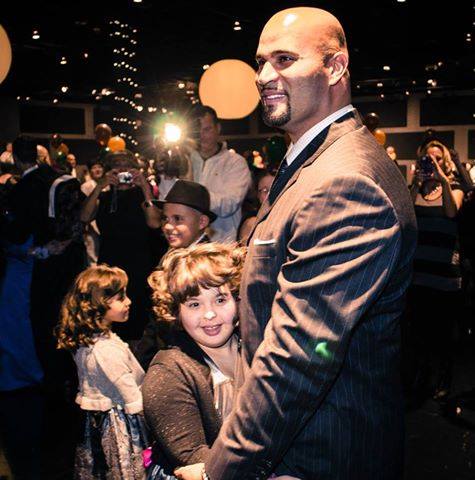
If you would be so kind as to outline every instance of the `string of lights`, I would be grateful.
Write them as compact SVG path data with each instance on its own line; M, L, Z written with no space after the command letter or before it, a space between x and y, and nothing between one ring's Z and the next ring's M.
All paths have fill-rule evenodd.
M109 35L112 48L112 53L114 77L115 82L114 89L114 99L116 103L115 111L116 115L113 119L114 125L114 132L123 138L130 144L136 147L140 144L136 139L135 134L140 122L136 121L136 112L142 112L143 106L135 102L136 99L141 99L141 94L137 91L140 87L137 78L139 71L135 63L136 51L138 47L138 41L136 38L138 30L127 23L114 19L109 22L110 31Z

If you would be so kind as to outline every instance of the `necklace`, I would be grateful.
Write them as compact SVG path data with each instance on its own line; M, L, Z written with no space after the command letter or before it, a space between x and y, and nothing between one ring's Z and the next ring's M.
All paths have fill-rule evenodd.
M423 186L421 194L425 201L433 201L439 199L442 194L442 185L439 183L428 182Z

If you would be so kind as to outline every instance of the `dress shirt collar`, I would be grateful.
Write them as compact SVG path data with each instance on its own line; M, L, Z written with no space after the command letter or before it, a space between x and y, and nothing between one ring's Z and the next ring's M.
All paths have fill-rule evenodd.
M197 245L201 242L204 237L205 237L206 233L203 233L200 237L190 244L189 247Z
M291 143L289 146L285 157L288 165L290 165L311 141L314 138L327 127L340 118L354 109L354 107L350 104L325 117L326 118L319 122L308 130L299 138L295 144Z

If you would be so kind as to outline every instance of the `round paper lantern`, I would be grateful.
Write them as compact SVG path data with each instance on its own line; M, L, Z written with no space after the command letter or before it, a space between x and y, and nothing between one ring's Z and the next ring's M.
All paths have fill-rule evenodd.
M372 132L376 140L379 144L384 146L384 145L386 141L386 136L385 132L380 129L377 129Z
M11 65L12 55L11 45L8 37L6 32L0 24L0 84L5 79L9 71Z
M112 136L108 142L108 148L109 148L111 152L113 152L125 149L126 145L125 141L119 136L114 136L113 138Z
M224 119L237 119L245 117L254 111L259 102L259 96L257 88L255 84L255 72L249 65L242 61L233 59L221 60L211 65L204 73L201 78L199 86L199 95L202 104L209 106L215 109L219 118Z

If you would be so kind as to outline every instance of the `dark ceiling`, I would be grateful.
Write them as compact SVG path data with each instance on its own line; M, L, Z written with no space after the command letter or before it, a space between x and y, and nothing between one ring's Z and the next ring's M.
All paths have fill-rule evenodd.
M161 106L181 95L183 100L187 98L186 89L178 91L177 85L181 80L193 82L195 87L203 71L202 66L224 58L238 58L254 65L253 58L262 26L271 15L282 8L303 5L325 8L337 16L345 28L349 45L353 90L355 94L403 94L407 91L448 91L474 88L474 58L471 37L474 21L474 8L471 1L436 2L409 0L400 3L396 0L378 1L310 1L306 3L287 1L221 2L170 2L145 0L139 4L130 0L113 2L11 2L7 10L3 4L0 21L9 35L13 49L13 62L9 75L0 87L0 95L24 99L53 101L110 102L114 99L97 93L106 88L117 91L113 49L119 45L110 22L116 20L138 31L130 37L137 40L136 55L130 63L137 68L134 79L139 85L133 93L142 93L143 103ZM233 31L234 21L239 21L242 29ZM39 31L40 40L31 39L35 29ZM66 65L59 64L63 55L68 60ZM67 92L61 92L61 86L68 86ZM437 82L431 86L426 82L430 79ZM123 45L132 48L126 40ZM390 67L389 71L382 69L386 65Z

